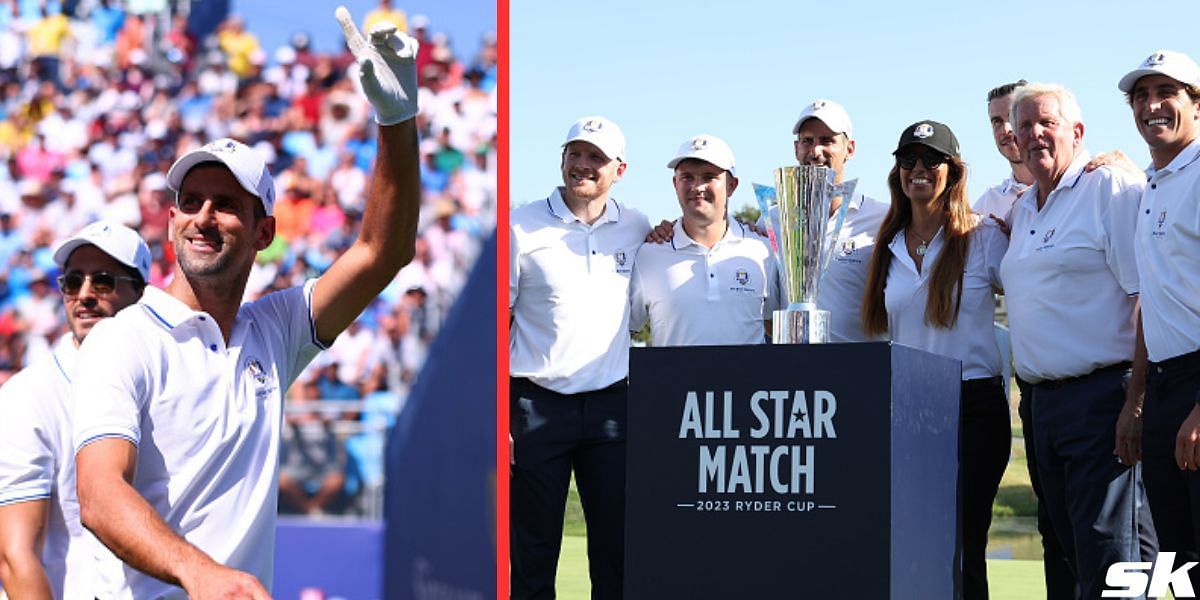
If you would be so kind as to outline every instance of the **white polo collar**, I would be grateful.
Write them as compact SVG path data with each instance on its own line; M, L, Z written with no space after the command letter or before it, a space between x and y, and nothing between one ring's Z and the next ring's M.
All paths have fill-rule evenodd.
M1006 195L1012 193L1016 193L1029 188L1031 186L1019 182L1010 175L1001 182L1001 193Z
M203 321L211 318L206 313L194 311L180 300L161 290L152 286L147 286L139 303L157 324L167 329L172 329L190 320L197 319Z
M1185 168L1200 158L1200 138L1196 138L1190 143L1165 167L1160 170L1170 173L1176 172ZM1154 168L1153 163L1146 169L1147 180L1153 177L1159 170Z
M553 215L564 223L578 222L583 223L566 205L562 195L563 187L556 187L546 201L548 210ZM607 198L604 213L590 226L594 227L602 223L619 221L621 208L611 196Z
M704 252L709 252L709 248L691 238L686 232L683 226L683 217L676 219L673 229L674 233L671 242L673 250L678 251L693 247L699 248ZM713 247L714 249L721 244L730 243L738 243L746 237L746 226L726 214L726 230L722 237Z
M1084 168L1091 159L1090 153L1085 149L1081 149L1061 177L1058 184L1051 193L1074 187L1084 173ZM1037 183L1033 183L1027 191L1033 192L1022 194L1021 203L1037 213Z

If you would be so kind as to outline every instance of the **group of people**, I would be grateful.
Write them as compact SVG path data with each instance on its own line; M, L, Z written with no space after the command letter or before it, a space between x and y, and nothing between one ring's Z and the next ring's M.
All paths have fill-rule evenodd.
M1048 598L1100 598L1110 564L1155 561L1157 552L1175 552L1174 570L1200 558L1200 298L1194 282L1200 270L1200 188L1188 169L1200 156L1200 67L1186 55L1166 50L1155 52L1120 79L1138 131L1148 145L1152 164L1143 172L1117 152L1092 158L1084 147L1085 126L1074 95L1061 85L1020 82L1001 85L987 93L987 111L997 149L1011 167L1011 175L972 202L958 140L948 126L930 119L913 123L900 133L887 181L891 202L882 203L857 193L833 198L825 246L834 250L818 297L818 308L831 312L830 338L836 342L888 340L958 359L962 363L959 464L963 597L988 598L986 547L992 505L1010 454L1011 438L1002 356L994 335L995 293L1005 294L1030 476L1038 496ZM616 124L597 116L573 123L562 149L560 185L547 198L512 210L510 255L512 495L511 499L512 597L553 598L565 497L573 470L587 522L589 565L595 599L621 597L625 412L629 335L649 321L653 345L761 344L769 338L771 313L783 304L773 242L730 217L728 199L739 188L734 154L725 142L708 134L689 138L668 163L682 216L652 232L645 216L609 196L627 167L624 137ZM831 168L839 185L856 150L850 117L838 103L820 98L805 107L792 129L797 162ZM1191 570L1190 583L1200 590L1200 569Z
M375 149L358 231L320 275L244 302L257 258L276 241L280 200L268 162L257 148L227 137L183 149L161 178L171 200L162 217L171 276L161 286L154 283L155 248L122 222L102 218L55 244L51 253L69 329L48 354L23 368L0 388L0 579L9 597L107 598L270 597L285 392L314 358L350 326L417 254L416 242L422 204L418 113L417 42L388 22L375 23L364 37L343 7L336 15L356 65L354 76L374 118Z

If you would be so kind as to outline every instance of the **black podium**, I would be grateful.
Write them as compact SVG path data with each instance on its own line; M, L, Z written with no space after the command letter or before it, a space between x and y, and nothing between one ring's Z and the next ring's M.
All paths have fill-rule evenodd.
M625 597L631 600L677 598L701 599L912 598L940 600L956 598L957 445L960 362L889 343L658 348L632 349L628 423Z

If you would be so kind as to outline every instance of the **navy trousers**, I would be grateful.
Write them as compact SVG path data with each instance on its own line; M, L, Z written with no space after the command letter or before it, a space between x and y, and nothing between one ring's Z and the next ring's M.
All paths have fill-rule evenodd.
M514 442L514 462L510 490L511 599L555 599L554 585L561 543L565 507L572 470L574 472L587 527L588 558L593 600L618 599L622 597L625 482L625 437L627 384L623 381L601 390L565 395L550 391L519 377L510 379L510 427Z
M1034 385L1035 448L1046 507L1078 583L1081 598L1100 598L1105 586L1106 570L1112 563L1124 561L1153 561L1154 556L1143 556L1141 534L1146 532L1139 520L1144 509L1141 505L1140 466L1129 467L1120 463L1114 454L1116 422L1125 399L1123 366L1101 368L1085 376L1057 382L1043 382Z
M1147 496L1159 539L1160 550L1177 552L1173 569L1189 561L1200 561L1200 472L1180 470L1175 459L1176 436L1181 425L1200 399L1200 350L1150 365L1143 415L1143 472ZM1200 593L1200 565L1188 571L1195 591Z
M1025 445L1027 468L1034 493L1037 499L1037 527L1041 537L1043 550L1043 565L1047 600L1075 600L1079 597L1076 582L1047 510L1040 477L1037 467L1035 437L1036 426L1032 417L1033 394L1032 385L1016 377L1020 396L1018 413L1022 423L1022 432Z

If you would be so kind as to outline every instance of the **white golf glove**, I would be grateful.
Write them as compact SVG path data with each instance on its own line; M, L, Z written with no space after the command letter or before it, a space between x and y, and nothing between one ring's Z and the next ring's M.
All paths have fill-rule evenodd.
M412 118L418 113L416 59L419 43L404 32L399 32L394 24L387 22L378 23L371 28L369 43L363 36L353 21L349 12L343 5L335 10L335 15L342 29L349 48L358 63L361 84L367 98L375 110L377 122L381 125L392 125Z

